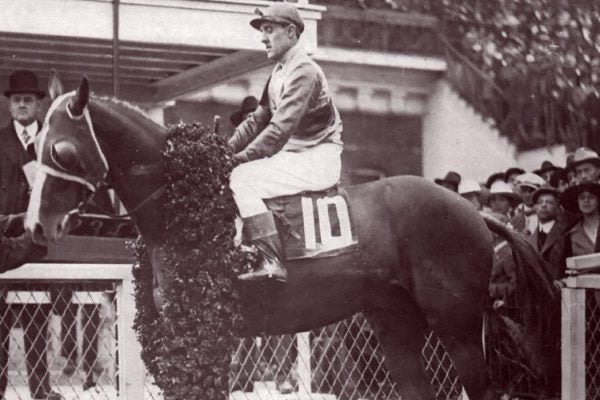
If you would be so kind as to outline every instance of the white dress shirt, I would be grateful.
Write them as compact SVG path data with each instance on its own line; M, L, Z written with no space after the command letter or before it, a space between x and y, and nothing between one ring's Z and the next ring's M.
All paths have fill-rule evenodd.
M544 222L545 223L539 222L538 230L543 232L547 234L549 233L556 221L554 220L550 220L552 221Z
M27 149L27 145L36 137L38 130L38 122L34 121L26 127L19 122L13 119L14 128L20 141L25 149ZM24 131L26 131L27 135L24 135Z

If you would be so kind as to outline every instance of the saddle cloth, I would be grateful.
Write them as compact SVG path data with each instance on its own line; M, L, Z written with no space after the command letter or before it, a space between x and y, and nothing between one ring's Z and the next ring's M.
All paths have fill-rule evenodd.
M325 191L313 192L304 192L296 195L279 197L265 200L267 207L273 212L285 252L285 259L290 260L308 258L330 257L358 250L358 242L351 214L346 192L339 188L333 188Z

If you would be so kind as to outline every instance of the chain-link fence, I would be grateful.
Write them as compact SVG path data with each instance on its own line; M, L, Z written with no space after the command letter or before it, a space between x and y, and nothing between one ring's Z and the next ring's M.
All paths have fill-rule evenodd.
M114 399L119 397L119 339L117 317L117 304L113 282L80 282L68 284L4 284L1 291L3 302L1 306L2 347L5 351L1 369L5 400L27 400L33 398L45 398L54 391L68 399ZM234 352L230 375L231 400L261 399L382 400L395 400L400 398L392 379L384 365L384 356L366 319L360 314L350 319L309 332L295 335L267 336L241 339ZM431 333L427 338L422 354L439 399L449 399L458 397L460 386L450 360L435 336ZM145 399L161 400L160 391L148 376L144 383Z
M600 254L591 254L567 259L568 272L571 276L565 279L562 291L562 330L561 334L562 368L562 399L600 399L600 273L587 273L600 271Z
M360 313L352 318L304 334L272 336L242 339L234 354L230 377L231 398L237 400L266 399L389 400L401 399L394 382L384 364L384 356L377 340L366 319ZM461 387L449 357L437 337L431 332L425 339L425 345L422 350L423 360L439 399L456 399L460 395Z
M600 399L600 290L587 290L586 297L585 312L586 314L585 343L586 399Z
M52 398L54 392L70 399L115 399L118 394L117 374L118 370L116 342L118 337L116 321L116 306L114 284L99 282L83 282L75 284L43 284L5 283L0 291L0 336L2 343L0 358L0 391L6 400Z
M31 263L0 275L0 392L0 400L58 400L62 399L75 400L144 399L144 370L140 355L140 347L132 327L135 311L131 264L106 263Z

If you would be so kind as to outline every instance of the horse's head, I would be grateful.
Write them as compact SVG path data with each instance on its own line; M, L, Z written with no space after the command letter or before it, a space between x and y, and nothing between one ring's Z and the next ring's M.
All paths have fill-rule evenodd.
M83 78L78 89L74 92L63 94L62 85L55 74L51 75L49 86L49 91L53 101L45 119L43 127L35 142L38 165L38 171L33 186L25 224L27 229L33 232L34 242L42 244L55 240L65 234L69 216L77 210L96 190L103 182L108 172L108 165L95 134L88 108L89 96L89 87L87 79Z

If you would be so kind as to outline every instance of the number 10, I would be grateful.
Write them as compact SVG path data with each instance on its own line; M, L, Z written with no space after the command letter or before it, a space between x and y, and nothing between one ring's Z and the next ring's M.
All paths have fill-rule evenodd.
M331 248L336 248L348 246L352 244L352 235L347 204L344 198L339 196L321 198L316 200L319 224L319 229L322 247ZM311 198L302 197L302 206L304 222L305 247L310 250L316 250L317 246L313 203ZM333 236L331 226L331 222L329 216L329 204L335 207L339 222L340 236Z

